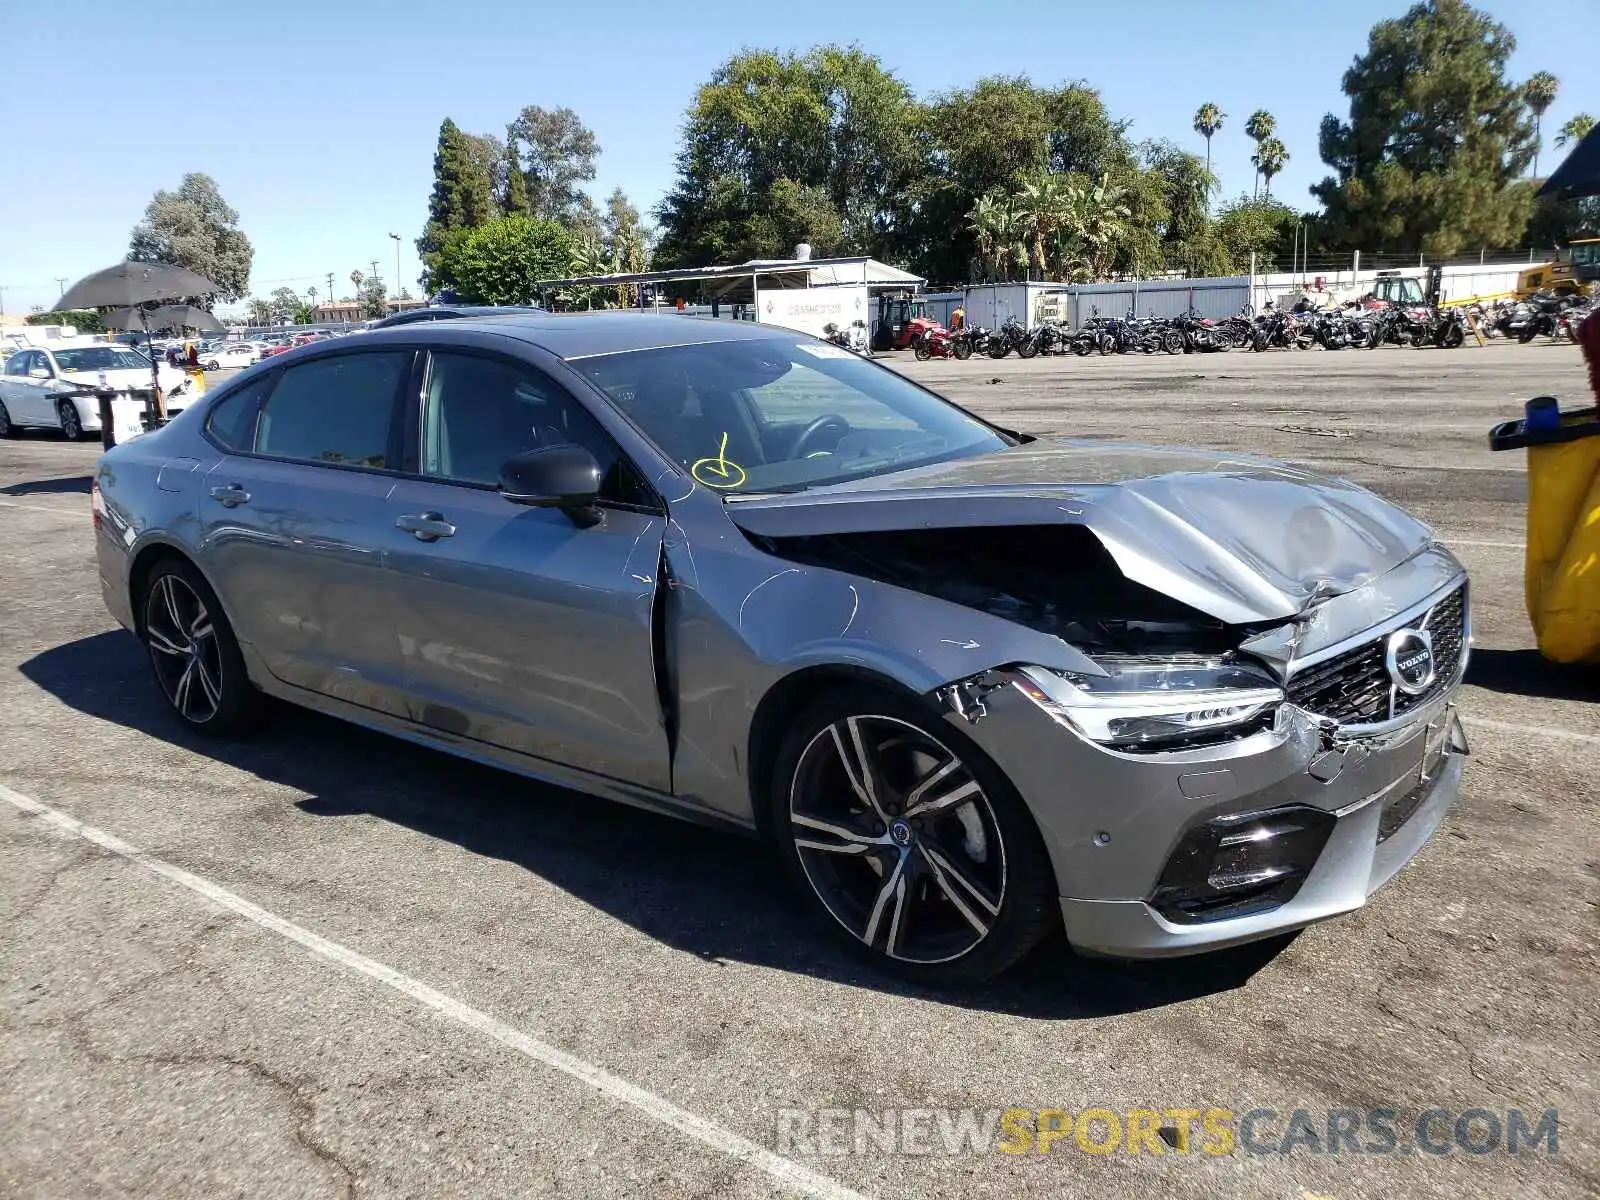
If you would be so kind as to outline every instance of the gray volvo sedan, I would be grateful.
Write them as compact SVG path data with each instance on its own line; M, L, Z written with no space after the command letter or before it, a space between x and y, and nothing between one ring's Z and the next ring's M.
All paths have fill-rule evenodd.
M769 838L822 922L879 964L930 984L983 980L1017 961L1059 923L1080 951L1129 957L1192 953L1264 937L1359 907L1424 845L1457 794L1466 746L1451 700L1467 664L1470 634L1465 571L1425 526L1362 488L1257 458L1030 436L991 425L888 369L803 335L750 324L623 313L465 318L310 346L255 366L157 430L114 448L99 462L93 492L99 571L109 611L146 644L155 679L177 718L199 732L236 733L258 714L263 693L527 776Z

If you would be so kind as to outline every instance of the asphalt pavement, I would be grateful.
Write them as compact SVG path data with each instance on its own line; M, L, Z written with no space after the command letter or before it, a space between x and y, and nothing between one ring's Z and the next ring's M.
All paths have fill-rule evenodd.
M947 1197L1575 1197L1600 1195L1600 786L1600 677L1540 661L1522 607L1524 455L1488 453L1485 432L1536 393L1582 399L1585 375L1574 347L1494 345L1480 349L916 363L900 355L894 367L1011 427L1274 455L1356 479L1426 518L1471 570L1477 646L1461 704L1472 748L1461 801L1421 856L1359 912L1282 940L1197 959L1131 965L1076 958L1058 941L988 988L954 995L917 991L871 973L840 952L785 888L763 846L522 780L286 707L248 741L193 739L166 715L139 648L104 612L94 569L87 488L98 447L31 433L0 448L0 1037L0 1196ZM1293 1111L1396 1109L1402 1131L1427 1109L1560 1112L1556 1150L1422 1153L1405 1135L1391 1153L1249 1152L1088 1152L1066 1137L1049 1153L825 1153L827 1140L780 1136L815 1110L1180 1109L1273 1110L1263 1126L1282 1133Z

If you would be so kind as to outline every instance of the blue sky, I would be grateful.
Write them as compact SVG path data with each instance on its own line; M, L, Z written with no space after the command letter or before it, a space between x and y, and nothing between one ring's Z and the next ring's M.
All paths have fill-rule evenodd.
M985 0L977 4L752 4L738 0L614 1L594 6L483 0L454 4L415 0L284 0L248 7L170 7L90 0L59 4L0 0L0 141L9 151L0 179L0 276L5 312L53 303L58 285L120 259L151 195L196 169L215 177L256 248L252 289L325 287L327 271L346 287L352 267L394 275L393 231L402 235L402 280L414 290L418 270L413 243L425 219L433 146L444 115L473 132L498 132L526 104L573 107L596 133L602 149L592 190L601 199L616 185L646 210L670 187L683 112L714 67L742 46L800 48L824 41L859 41L923 95L965 84L985 74L1028 74L1041 83L1080 78L1099 88L1113 113L1132 121L1135 137L1166 137L1200 152L1191 117L1200 102L1215 101L1230 117L1212 147L1224 197L1249 189L1253 178L1243 121L1258 106L1273 112L1292 158L1273 190L1292 204L1312 206L1306 188L1325 173L1315 145L1324 112L1348 113L1338 82L1375 21L1404 11L1408 4L1375 0L1085 3L1062 0ZM1515 32L1514 78L1549 69L1562 80L1563 93L1546 119L1546 164L1553 130L1576 110L1600 111L1593 61L1600 45L1593 0L1550 5L1491 0L1481 4Z

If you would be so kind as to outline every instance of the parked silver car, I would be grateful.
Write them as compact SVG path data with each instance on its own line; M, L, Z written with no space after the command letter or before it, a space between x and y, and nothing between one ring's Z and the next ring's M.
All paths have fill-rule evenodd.
M109 610L144 642L159 686L180 719L201 732L240 729L262 692L444 750L610 798L767 836L827 922L880 963L931 983L984 979L1019 959L1059 922L1080 950L1126 956L1181 954L1244 942L1357 908L1419 850L1456 796L1466 746L1452 704L1469 645L1466 574L1426 527L1362 488L1266 461L1150 447L1028 437L990 425L884 367L817 340L770 327L639 314L483 317L405 326L293 351L226 384L161 429L109 451L94 478L99 573Z

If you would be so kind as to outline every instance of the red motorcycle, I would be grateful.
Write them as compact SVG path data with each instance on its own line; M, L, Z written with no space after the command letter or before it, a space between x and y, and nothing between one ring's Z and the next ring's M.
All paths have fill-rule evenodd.
M913 343L914 356L921 362L933 358L946 358L965 359L971 355L971 343L967 338L957 336L941 325L931 325L921 331Z

